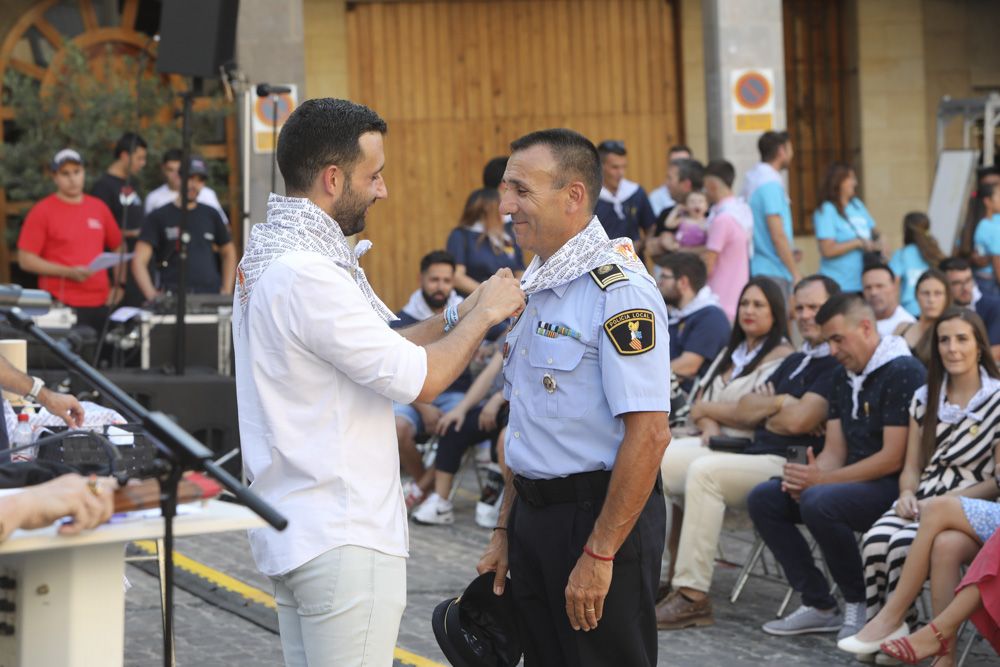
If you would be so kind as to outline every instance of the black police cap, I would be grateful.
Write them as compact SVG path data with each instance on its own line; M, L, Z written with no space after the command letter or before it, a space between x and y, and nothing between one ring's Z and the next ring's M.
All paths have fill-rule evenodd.
M486 573L473 580L461 596L443 601L435 608L432 618L432 627L439 646L451 664L456 667L514 667L521 659L522 651L517 629L516 614L511 593L511 582L507 578L502 596L495 595L492 589L495 577L494 573Z

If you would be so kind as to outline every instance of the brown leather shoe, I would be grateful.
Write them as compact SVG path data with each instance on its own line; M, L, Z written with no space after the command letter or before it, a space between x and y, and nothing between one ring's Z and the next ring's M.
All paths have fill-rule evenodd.
M656 595L655 603L659 604L661 602L666 598L673 589L671 583L668 581L660 581Z
M661 630L681 629L691 627L701 627L714 625L714 621L711 600L707 595L702 600L694 602L690 601L681 595L679 591L675 590L668 595L666 599L656 606L656 612L657 628Z

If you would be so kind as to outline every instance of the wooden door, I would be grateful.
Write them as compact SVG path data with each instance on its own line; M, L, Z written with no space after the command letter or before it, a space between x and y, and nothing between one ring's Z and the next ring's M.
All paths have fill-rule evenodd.
M350 97L375 109L388 122L386 180L390 198L372 207L364 235L374 242L375 248L363 261L379 294L392 309L400 308L417 285L420 258L431 250L444 247L449 231L455 227L468 193L481 186L482 167L491 157L507 154L510 141L531 131L551 127L570 127L597 142L606 139L623 139L630 154L627 176L651 190L664 180L667 146L680 140L679 89L675 6L663 0L501 0L493 1L458 0L431 2L351 3L347 12Z

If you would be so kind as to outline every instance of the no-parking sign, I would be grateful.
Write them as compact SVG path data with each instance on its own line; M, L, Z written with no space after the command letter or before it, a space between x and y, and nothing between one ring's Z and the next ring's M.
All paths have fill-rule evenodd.
M767 68L732 69L730 78L731 84L732 111L734 118L734 126L737 133L746 132L759 133L772 129L774 124L774 76L773 69Z
M297 87L293 84L284 84L290 89L290 93L283 93L272 96L256 97L253 104L252 121L252 129L254 141L254 153L259 154L271 153L274 149L273 140L275 130L280 133L281 128L296 106L297 102Z

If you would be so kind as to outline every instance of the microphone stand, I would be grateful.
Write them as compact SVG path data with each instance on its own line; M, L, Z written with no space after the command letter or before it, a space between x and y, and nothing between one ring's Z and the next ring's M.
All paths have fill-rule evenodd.
M65 366L79 374L88 384L98 390L117 408L142 424L144 430L150 434L158 451L162 471L159 477L161 511L164 521L164 543L165 579L163 583L164 595L164 665L170 667L174 664L173 629L173 588L174 584L173 547L174 536L173 523L176 512L179 483L184 470L200 470L210 475L247 507L279 532L287 526L287 519L241 484L221 467L212 461L212 452L163 413L151 412L78 356L62 345L38 327L28 314L15 307L0 307L0 312L12 326L25 332L41 343L61 360ZM182 183L182 192L186 192L186 183Z
M193 98L202 91L202 79L195 76L190 89L181 94L183 104L182 109L182 159L180 169L180 195L181 213L177 240L178 258L178 291L176 301L175 336L175 374L181 376L185 374L186 352L185 348L186 342L186 299L188 272L188 246L190 239L188 228L189 211L188 182L190 174L191 138L191 121Z

